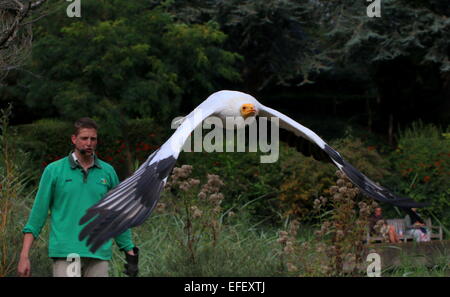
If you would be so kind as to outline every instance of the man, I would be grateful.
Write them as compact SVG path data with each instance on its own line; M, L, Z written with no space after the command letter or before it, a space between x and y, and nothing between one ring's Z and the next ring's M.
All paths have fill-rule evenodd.
M379 233L387 233L389 237L389 242L394 243L400 243L400 240L395 230L395 227L391 225L387 225L384 221L384 219L382 215L382 208L380 207L376 207L373 215L369 217L369 224L370 232L374 234ZM378 233L375 227L375 226L380 225L379 221L382 221L381 228L381 229Z
M53 276L81 276L78 272L82 270L84 276L108 276L109 261L112 257L112 240L105 244L94 253L89 250L85 241L79 241L78 236L83 227L79 225L80 218L85 214L86 210L100 200L105 194L119 183L115 170L112 166L97 158L95 154L97 143L97 124L91 118L81 118L75 122L73 135L71 137L74 149L68 156L50 164L44 170L28 221L23 230L24 235L23 246L20 256L18 267L18 276L31 276L31 264L29 258L29 252L34 239L38 237L50 211L51 227L48 251L50 256L53 260ZM114 239L121 250L125 251L127 262L127 274L135 276L137 272L137 256L138 250L131 241L131 231L127 230ZM74 254L80 257L81 268L74 270L72 262Z

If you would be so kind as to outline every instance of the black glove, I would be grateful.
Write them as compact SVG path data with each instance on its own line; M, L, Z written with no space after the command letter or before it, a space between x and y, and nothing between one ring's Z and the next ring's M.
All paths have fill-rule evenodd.
M126 260L126 264L124 265L125 269L124 273L131 277L136 277L138 273L138 266L139 252L139 248L135 247L133 248L134 256L131 255L126 252L125 253Z

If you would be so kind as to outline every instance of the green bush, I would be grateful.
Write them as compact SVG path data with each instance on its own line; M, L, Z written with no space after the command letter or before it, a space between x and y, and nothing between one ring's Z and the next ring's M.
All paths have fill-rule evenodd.
M418 201L430 202L432 206L423 210L425 215L433 215L445 225L450 227L450 138L446 136L440 129L430 124L427 125L419 121L412 124L411 127L400 133L397 149L391 155L391 160L394 171L401 173L390 183L397 185L398 191Z
M22 149L30 154L30 158L35 161L36 168L40 167L43 168L49 163L57 160L67 155L71 149L71 142L70 137L72 133L72 127L71 123L66 122L54 119L43 119L34 123L23 125L18 127L19 144Z
M203 152L188 152L180 154L179 164L189 164L193 166L193 174L200 177L205 177L207 173L220 175L225 185L222 191L225 197L223 202L225 207L235 207L247 204L247 208L248 212L254 221L261 220L276 216L274 212L278 204L276 199L283 176L279 174L280 170L280 161L273 163L261 164L260 159L261 153L241 152L215 152L211 153Z

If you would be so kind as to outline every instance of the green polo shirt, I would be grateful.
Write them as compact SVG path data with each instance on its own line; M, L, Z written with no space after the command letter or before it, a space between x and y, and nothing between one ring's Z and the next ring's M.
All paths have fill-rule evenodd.
M45 223L49 213L51 222L49 244L48 249L50 257L61 257L65 258L72 253L76 253L83 257L87 257L108 260L112 259L112 240L108 241L93 254L86 245L86 239L79 241L78 237L80 232L87 223L79 226L79 221L89 208L99 201L107 192L119 183L117 175L113 167L95 156L93 165L86 172L71 155L49 164L45 169L41 178L38 191L27 223L23 229L23 233L32 233L34 237L38 237ZM131 238L131 231L127 230L114 239L120 249L127 251L134 247Z

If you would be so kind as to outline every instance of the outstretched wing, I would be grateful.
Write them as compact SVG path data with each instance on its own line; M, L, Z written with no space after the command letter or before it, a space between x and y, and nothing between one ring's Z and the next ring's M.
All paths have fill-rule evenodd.
M322 161L330 161L342 171L363 193L372 198L381 202L386 202L404 209L419 207L423 207L427 205L426 203L419 203L407 197L399 197L386 188L378 185L359 171L344 159L340 154L321 139L316 133L285 115L264 105L260 105L259 110L259 116L271 117L275 117L279 118L279 122L280 128L287 130L297 137L299 141L295 145L299 150L307 155L311 155L315 158Z
M134 174L126 179L113 189L99 202L87 210L86 214L80 220L80 224L88 223L79 234L80 241L87 238L87 243L93 253L108 240L122 233L128 229L142 224L155 207L160 197L161 192L185 142L193 130L205 119L221 108L223 104L218 93L212 95L184 118L181 124L174 133L159 149L152 153Z

